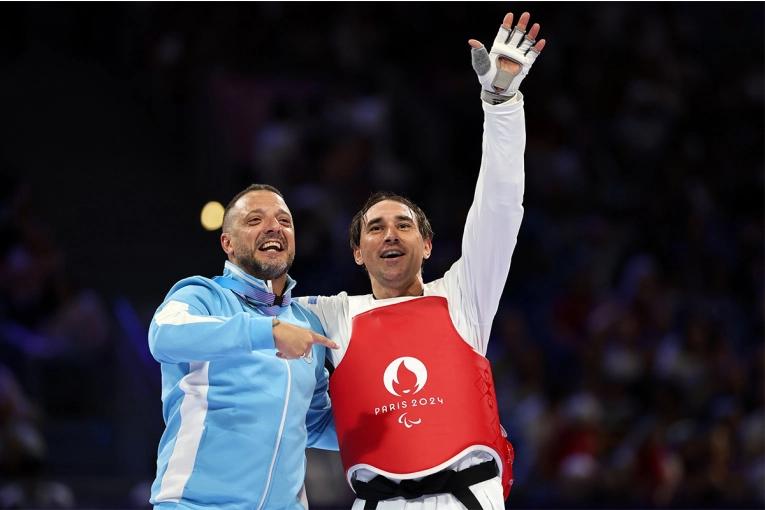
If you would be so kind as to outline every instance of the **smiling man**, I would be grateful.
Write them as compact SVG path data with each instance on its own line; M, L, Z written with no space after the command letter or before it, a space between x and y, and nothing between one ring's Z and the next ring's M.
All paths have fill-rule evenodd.
M269 185L254 184L235 196L225 210L221 244L228 257L222 276L211 279L197 276L182 280L173 287L151 322L148 341L153 356L161 363L163 412L166 428L159 445L157 476L152 487L151 503L158 509L307 509L307 500L303 483L306 468L305 447L337 449L337 440L327 392L328 373L324 367L325 346L337 348L336 344L323 336L323 330L315 315L290 298L295 282L287 274L295 257L295 236L292 216L280 192Z
M373 194L354 218L350 228L350 242L356 263L367 268L373 293L367 295L300 298L302 303L317 313L328 336L341 346L328 354L335 368L330 384L342 460L348 480L358 496L353 509L408 510L501 509L512 485L513 450L500 427L490 365L485 357L491 325L506 280L523 213L525 131L523 98L517 88L546 42L535 40L540 26L535 24L526 32L530 14L524 13L512 29L513 14L506 15L490 53L478 41L470 40L474 68L483 87L482 96L485 115L483 156L474 198L463 233L462 256L442 278L424 284L421 267L432 251L433 231L423 211L406 198L386 192Z

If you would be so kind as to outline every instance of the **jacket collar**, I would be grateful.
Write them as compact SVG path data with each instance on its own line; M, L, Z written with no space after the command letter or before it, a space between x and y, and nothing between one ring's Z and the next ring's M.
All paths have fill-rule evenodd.
M252 286L261 291L269 293L273 293L273 289L271 280L263 280L255 278L236 265L229 261L225 261L224 267L223 276L242 282L248 285ZM291 296L291 292L297 282L287 275L285 290L282 296Z

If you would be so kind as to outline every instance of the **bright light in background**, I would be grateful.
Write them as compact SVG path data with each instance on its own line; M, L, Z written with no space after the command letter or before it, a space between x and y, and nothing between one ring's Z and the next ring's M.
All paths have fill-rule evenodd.
M202 225L206 230L211 231L216 230L222 226L224 211L224 207L219 202L211 201L204 206L201 213L201 221Z

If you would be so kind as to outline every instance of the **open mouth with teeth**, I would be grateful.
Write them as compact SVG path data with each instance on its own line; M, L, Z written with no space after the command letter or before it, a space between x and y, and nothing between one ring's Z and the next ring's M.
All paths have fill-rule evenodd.
M404 254L402 251L396 250L385 251L381 256L381 258L386 259L397 258L403 256Z
M260 252L261 251L283 251L283 248L281 243L277 241L268 241L264 243L259 247Z

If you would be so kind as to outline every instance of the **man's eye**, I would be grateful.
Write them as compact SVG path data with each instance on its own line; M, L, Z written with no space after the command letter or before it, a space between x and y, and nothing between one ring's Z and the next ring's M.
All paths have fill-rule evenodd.
M253 224L257 223L261 221L260 218L250 218L248 221L248 223Z
M399 225L399 228L405 229L408 228L409 228L413 225L407 224L403 224Z
M370 227L369 231L377 231L382 230L382 227L380 226L373 226L371 227Z
M291 221L288 219L284 219L280 220L280 224L281 223L288 226L291 225Z

